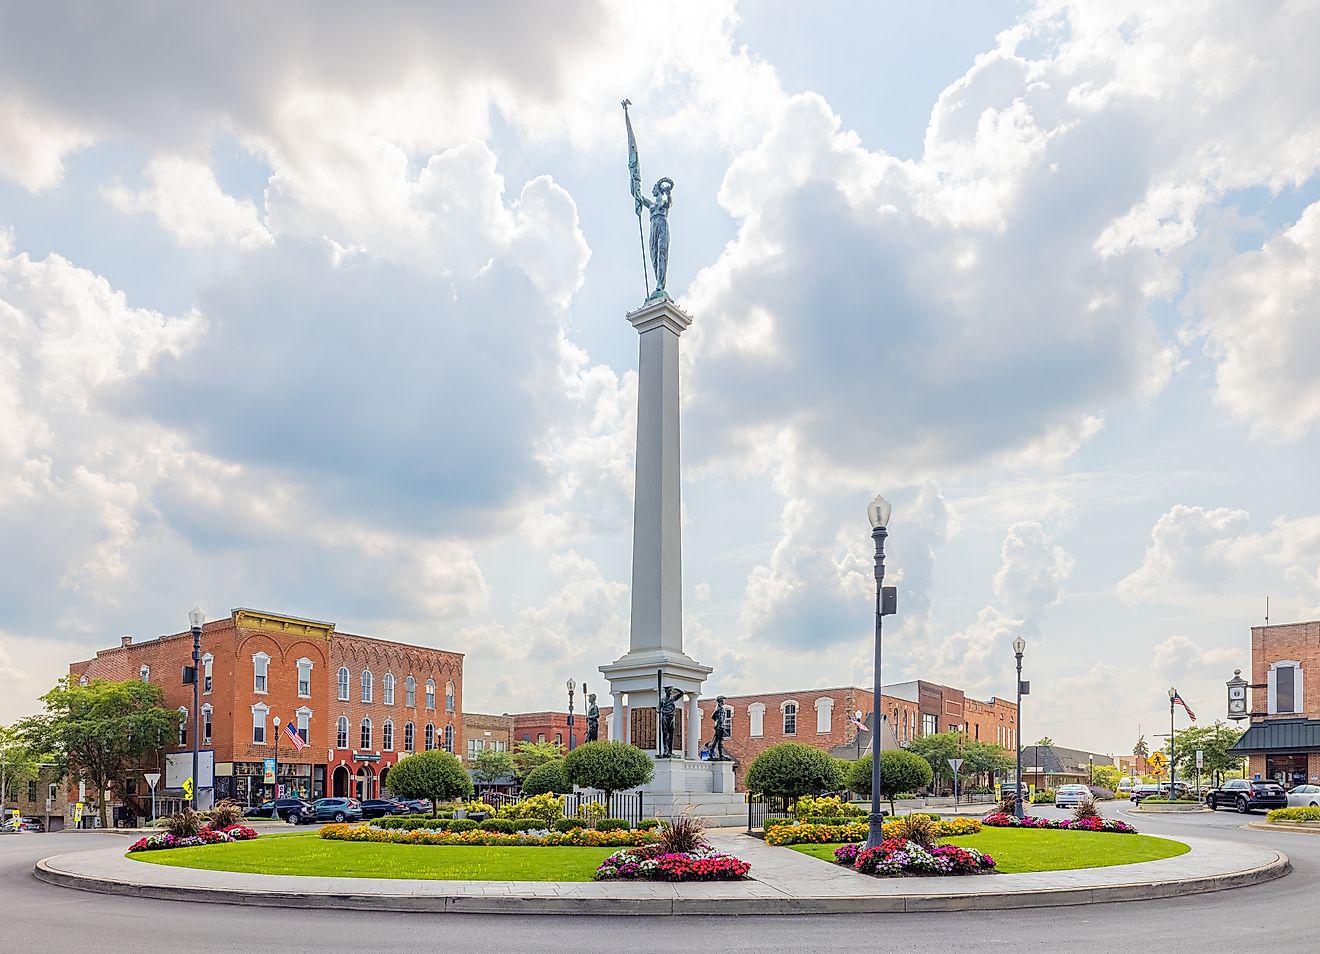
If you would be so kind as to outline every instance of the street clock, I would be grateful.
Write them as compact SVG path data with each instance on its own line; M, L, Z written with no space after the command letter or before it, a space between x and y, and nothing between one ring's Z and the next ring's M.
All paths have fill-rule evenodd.
M1247 691L1249 684L1241 676L1240 670L1234 670L1234 679L1227 681L1227 715L1230 720L1242 720L1248 718Z

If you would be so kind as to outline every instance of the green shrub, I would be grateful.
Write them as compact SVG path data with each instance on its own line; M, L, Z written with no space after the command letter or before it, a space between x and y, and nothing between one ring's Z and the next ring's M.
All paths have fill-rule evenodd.
M499 810L498 817L516 820L528 818L540 819L542 823L541 828L550 829L556 819L563 817L563 804L559 797L551 793L543 793L525 798L518 802L511 802Z
M557 820L554 824L554 830L558 832L566 832L578 829L583 829L587 826L581 819L571 818L573 819L564 818Z
M449 826L453 823L450 819L432 818L425 816L398 816L394 817L384 817L371 821L372 825L380 829L416 830L420 829L433 830L449 830Z
M1055 799L1055 789L1038 789L1031 795L1031 804L1053 803Z
M902 749L883 750L881 760L881 796L890 801L890 813L894 813L894 799L905 798L915 789L929 785L934 777L929 761L916 754ZM853 763L846 783L851 791L866 796L871 794L872 759L869 753Z
M514 821L506 819L487 819L478 823L478 829L485 831L495 831L512 834L518 830Z
M595 828L599 831L625 831L630 830L631 826L626 820L614 818L604 818L597 822Z
M454 819L444 823L442 830L456 833L478 829L479 823L470 819Z
M839 777L837 761L823 751L803 743L785 742L770 746L752 761L745 776L748 791L771 797L797 799L803 796L840 788L843 782Z
M518 832L524 832L532 830L545 830L550 828L551 824L544 819L540 818L522 818L513 820L514 830Z
M1320 821L1320 808L1310 806L1275 809L1267 812L1267 822L1311 822Z
M789 826L796 824L796 819L789 817L767 817L764 822L763 827L767 830L774 827ZM824 823L824 819L812 819L812 822L817 824Z
M630 789L650 781L653 776L654 767L650 755L639 748L623 741L597 741L583 744L567 754L563 760L563 772L568 782L576 786L602 791L607 803L613 793Z
M637 829L641 831L650 831L660 827L660 821L657 819L644 819L637 824Z
M473 791L473 784L461 762L451 753L435 750L414 753L398 761L389 771L389 788L396 797L408 799L428 799L435 805L438 801L470 796Z
M572 788L564 772L563 759L557 759L534 768L522 782L522 791L524 795L538 795L547 793L564 794L571 792Z

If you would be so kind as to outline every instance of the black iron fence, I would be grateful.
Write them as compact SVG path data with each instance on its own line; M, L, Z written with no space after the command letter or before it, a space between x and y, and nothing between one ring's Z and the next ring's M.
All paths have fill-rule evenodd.
M581 809L588 804L603 805L606 809L604 817L621 819L627 821L634 827L643 820L642 791L613 793L607 802L603 793L578 792L562 796L565 816L569 818L578 817Z
M749 793L747 797L748 809L748 832L763 828L767 817L785 817L789 815L792 802L787 798L766 797Z

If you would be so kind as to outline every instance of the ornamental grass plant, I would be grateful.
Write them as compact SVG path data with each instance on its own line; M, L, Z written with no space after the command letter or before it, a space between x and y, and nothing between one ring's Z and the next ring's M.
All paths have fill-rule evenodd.
M659 829L659 842L667 852L674 853L693 852L700 848L709 847L704 837L704 825L696 818L686 815L680 815Z

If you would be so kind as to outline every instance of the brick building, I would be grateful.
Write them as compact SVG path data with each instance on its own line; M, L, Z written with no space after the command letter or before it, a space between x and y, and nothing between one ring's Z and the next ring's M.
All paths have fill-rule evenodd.
M41 818L48 831L59 831L64 827L65 817L69 809L66 788L54 780L54 766L43 762L39 767L37 777L20 783L15 783L11 780L8 789L10 796L0 807L6 818L12 810L17 809L23 817Z
M1248 756L1250 775L1275 779L1287 787L1310 782L1320 782L1320 621L1251 627L1251 670L1249 702L1250 725L1232 751Z
M521 741L551 741L568 748L570 735L567 711L542 711L512 714L514 743ZM586 714L575 710L572 734L576 744L582 744L586 739L587 733ZM608 709L601 708L598 735L600 741L608 741Z
M204 751L199 790L202 805L214 798L232 798L247 806L270 797L274 790L265 762L278 754L278 781L285 791L313 798L329 795L375 798L386 787L389 768L408 752L429 749L463 752L462 692L463 654L335 631L334 623L237 608L226 618L205 623L201 634L201 747ZM192 686L182 684L182 668L191 664L192 635L186 631L139 643L125 635L120 646L98 652L94 659L72 664L69 672L83 680L138 678L161 685L167 705L186 716L176 738L164 740L159 759L147 767L164 769L163 796L178 796L183 779L191 774ZM145 787L129 778L113 796L138 814L144 814ZM305 746L298 752L284 726L291 723ZM214 789L208 787L213 763ZM285 723L276 731L275 718Z
M469 760L479 752L486 750L499 751L511 751L514 739L514 717L508 714L497 715L474 713L463 713L462 720L466 741L465 760Z

